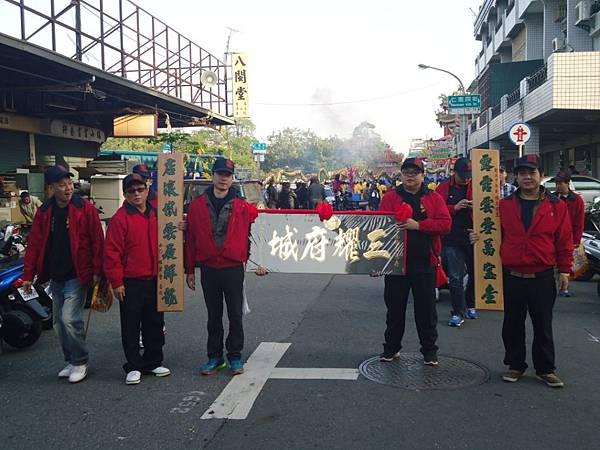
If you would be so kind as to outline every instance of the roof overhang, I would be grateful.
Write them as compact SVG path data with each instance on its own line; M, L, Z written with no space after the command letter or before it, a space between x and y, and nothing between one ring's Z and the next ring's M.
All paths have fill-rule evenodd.
M82 104L83 109L79 111L64 112L58 111L53 112L33 107L31 111L18 110L19 113L36 115L42 117L56 117L68 115L75 117L93 118L97 124L101 122L108 128L108 124L112 125L112 119L123 114L159 112L159 126L164 127L166 115L160 112L168 114L172 127L199 126L208 123L212 125L234 125L233 118L221 115L204 108L116 75L112 74L44 48L0 33L0 76L6 88L11 89L36 91L36 87L43 86L47 90L53 86L74 84L87 80L93 87L94 91L103 94L87 100L87 106Z

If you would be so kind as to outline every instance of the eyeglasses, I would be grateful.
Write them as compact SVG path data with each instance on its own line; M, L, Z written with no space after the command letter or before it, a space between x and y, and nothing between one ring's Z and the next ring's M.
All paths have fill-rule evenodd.
M421 172L417 170L405 170L401 171L401 174L405 176L417 176L422 173Z
M125 191L127 194L131 194L132 195L137 193L138 194L143 193L146 189L146 187L138 187L140 188L129 189Z

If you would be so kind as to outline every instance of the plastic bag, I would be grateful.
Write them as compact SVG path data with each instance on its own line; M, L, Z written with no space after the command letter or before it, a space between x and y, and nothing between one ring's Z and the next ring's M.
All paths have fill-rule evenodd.
M588 270L588 261L583 244L582 242L579 246L574 249L573 258L573 263L572 268L573 278L576 279Z
M111 308L113 301L113 293L106 278L102 277L100 281L94 286L92 295L91 306L90 306L94 311L103 312L107 312Z

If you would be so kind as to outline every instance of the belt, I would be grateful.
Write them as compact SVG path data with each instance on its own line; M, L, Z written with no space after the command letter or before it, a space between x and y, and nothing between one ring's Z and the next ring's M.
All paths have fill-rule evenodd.
M532 273L522 273L514 271L509 269L505 269L506 273L514 277L526 279L530 279L543 278L551 276L554 276L554 267L540 272Z

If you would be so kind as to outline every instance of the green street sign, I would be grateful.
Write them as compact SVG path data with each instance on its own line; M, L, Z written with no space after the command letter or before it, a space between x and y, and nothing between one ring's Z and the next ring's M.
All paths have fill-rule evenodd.
M253 143L251 146L252 150L266 150L267 148L267 144L265 143Z
M476 114L480 112L481 106L481 96L478 94L469 95L448 96L448 109L450 114Z

